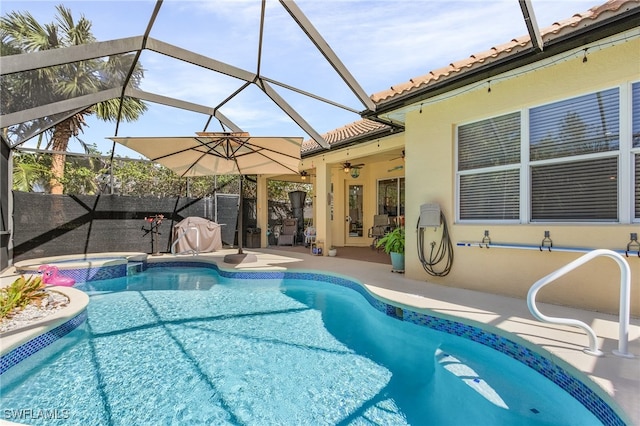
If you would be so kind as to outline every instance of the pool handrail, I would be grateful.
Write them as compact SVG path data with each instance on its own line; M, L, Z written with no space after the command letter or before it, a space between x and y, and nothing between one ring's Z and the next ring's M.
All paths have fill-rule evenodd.
M575 326L584 330L589 338L589 347L584 349L584 352L592 355L600 356L604 353L597 348L597 339L594 330L583 322L575 319L549 317L543 314L538 310L535 299L539 290L543 287L562 276L593 259L601 256L608 257L616 261L620 269L620 297L619 320L619 336L618 349L613 351L614 355L626 358L633 358L635 355L628 353L628 332L630 317L630 293L631 273L629 265L623 256L613 250L605 249L597 249L587 253L535 282L529 290L527 297L527 304L532 315L539 321L563 325Z
M195 230L196 234L196 250L191 249L176 254L185 254L190 253L194 255L199 254L200 244L199 229L195 226L190 226L185 230L181 230L181 234L174 241L171 246L171 254L176 256L175 249L178 242L182 239L186 237L188 231Z

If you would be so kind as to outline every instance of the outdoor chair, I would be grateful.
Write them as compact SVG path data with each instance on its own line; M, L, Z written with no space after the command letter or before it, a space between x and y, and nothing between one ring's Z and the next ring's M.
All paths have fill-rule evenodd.
M289 245L294 246L296 242L297 230L297 219L284 219L282 229L279 236L278 241L278 246L285 245Z
M370 238L374 238L371 244L371 248L375 250L378 240L380 239L387 233L390 231L389 219L388 215L385 214L381 215L374 215L374 221L373 226L369 229L368 236Z
M315 242L316 238L316 231L314 227L310 226L309 226L305 229L304 234L305 239L304 241L305 247L308 247Z

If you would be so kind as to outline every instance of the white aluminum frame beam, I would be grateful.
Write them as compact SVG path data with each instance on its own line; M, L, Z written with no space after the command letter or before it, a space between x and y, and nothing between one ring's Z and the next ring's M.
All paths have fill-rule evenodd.
M211 58L193 52L161 41L153 38L149 38L146 44L146 49L186 62L239 79L244 81L251 82L257 78L256 74Z
M135 98L146 100L150 102L161 104L206 115L215 117L226 126L230 128L235 132L242 132L243 130L230 120L223 114L219 111L213 108L185 101L131 88L127 88L125 91L125 95Z
M119 98L122 91L122 87L116 87L104 91L56 102L10 114L0 116L0 128L8 127L14 125L44 117L53 115L64 111L77 110L81 110L97 103L115 98ZM214 110L213 108L155 94L131 88L127 88L124 95L153 102L206 115L213 116L227 126L235 131L243 131L219 111Z
M534 48L539 51L543 51L543 42L540 30L535 17L533 6L530 0L519 0L519 4L522 11L527 28Z
M256 84L260 87L267 96L275 103L301 128L313 139L324 148L329 149L330 146L321 135L317 133L309 123L300 115L266 82L260 79Z
M100 102L119 97L122 87L115 87L107 90L60 101L13 113L0 116L0 128L3 128L22 123L68 111L85 108Z
M41 51L23 54L4 56L0 56L0 75L5 75L65 64L79 61L132 52L140 50L143 40L142 36L132 37L94 43Z
M315 45L338 74L361 102L369 111L375 112L376 108L375 104L347 69L342 62L324 39L302 12L294 1L286 0L280 0L280 3Z

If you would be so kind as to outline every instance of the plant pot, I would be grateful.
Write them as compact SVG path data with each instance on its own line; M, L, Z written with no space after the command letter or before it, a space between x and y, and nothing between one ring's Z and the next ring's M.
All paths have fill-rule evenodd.
M404 253L396 253L392 252L390 253L392 265L392 272L398 272L403 273L405 268L405 257Z
M335 257L337 254L337 249L333 248L334 249L329 249L328 254L331 257Z

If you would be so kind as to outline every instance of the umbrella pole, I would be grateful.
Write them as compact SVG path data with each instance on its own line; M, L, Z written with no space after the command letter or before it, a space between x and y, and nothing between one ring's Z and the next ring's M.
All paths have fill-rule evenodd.
M240 195L239 202L238 225L238 256L243 254L242 248L243 244L243 237L242 233L243 229L243 198L244 198L243 193L243 186L244 176L240 175L239 191Z
M242 242L243 234L242 236L243 224L243 184L244 176L240 174L240 193L239 206L238 229L238 252L234 254L224 255L224 263L236 264L253 262L257 262L257 256L254 254L245 254L242 249Z

